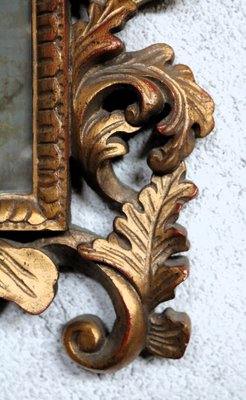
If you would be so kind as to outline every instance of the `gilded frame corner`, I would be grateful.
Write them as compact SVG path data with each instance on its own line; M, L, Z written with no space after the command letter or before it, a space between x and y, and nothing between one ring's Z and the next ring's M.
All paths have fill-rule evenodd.
M9 196L0 200L0 230L65 230L43 238L33 237L30 243L19 243L0 239L0 298L13 301L29 314L39 314L47 308L55 296L58 277L57 269L71 266L101 283L109 294L115 309L116 319L110 333L101 319L94 315L86 314L69 321L63 329L63 342L68 355L85 369L98 373L117 371L140 355L177 359L184 355L191 333L190 319L186 313L167 308L160 313L157 308L160 304L174 299L176 287L186 280L189 274L189 261L182 254L190 249L186 229L177 222L183 206L198 195L196 184L185 179L186 171L185 160L195 148L196 140L207 136L214 128L214 101L198 84L190 68L186 65L174 63L174 51L168 44L158 44L133 52L127 52L123 42L113 33L123 28L127 20L134 16L138 8L146 0L90 0L84 7L88 17L83 20L83 15L70 26L67 19L66 0L33 0L34 86L34 144L33 149L34 167L33 192L31 196ZM77 159L81 175L93 189L117 207L118 215L114 220L111 232L106 239L81 227L69 226L66 231L68 195L68 117L71 113L73 127L71 155ZM129 152L127 142L129 137L141 133L146 124L152 126L151 146L145 159L153 174L149 184L138 191L122 182L114 170L112 163ZM122 107L114 103L112 109L105 108L105 99L120 88L131 89L136 96ZM68 105L69 93L71 85L71 101ZM155 135L161 140L155 142Z
M33 170L32 193L27 195L8 194L0 195L0 231L29 230L50 230L54 231L65 230L67 226L68 188L68 84L67 76L68 70L67 27L67 2L63 0L42 1L38 0L32 0L32 38L33 60L33 141L32 166Z

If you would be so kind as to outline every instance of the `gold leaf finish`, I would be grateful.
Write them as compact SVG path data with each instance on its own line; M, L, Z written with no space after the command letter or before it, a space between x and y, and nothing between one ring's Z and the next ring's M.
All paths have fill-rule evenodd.
M144 347L147 331L147 324L145 312L142 305L141 299L133 287L116 271L104 266L98 266L96 273L104 286L112 297L117 317L113 327L112 332L108 335L104 324L99 318L91 315L85 315L77 318L69 322L65 328L63 333L64 343L68 353L73 360L77 362L85 368L93 371L102 373L115 371L125 366L135 358L137 357Z
M0 241L0 297L16 303L25 311L32 314L38 314L44 311L53 300L55 293L55 287L58 277L57 269L54 264L47 255L40 251L32 248L16 248L4 241Z
M110 234L108 240L99 239L83 244L78 244L78 251L81 256L95 264L87 266L87 273L98 278L104 285L111 296L116 309L117 318L112 332L107 337L103 323L95 316L85 316L70 322L64 331L64 342L70 356L84 367L101 372L107 372L118 369L129 362L146 347L146 351L154 353L156 336L155 329L155 320L160 318L152 312L159 303L171 299L174 295L174 288L187 278L188 272L188 264L185 258L172 256L177 253L188 250L188 244L185 231L175 222L184 203L194 197L197 192L195 185L184 180L185 167L182 163L179 168L171 174L161 177L154 176L150 185L143 189L138 196L138 204L127 203L123 205L122 209L124 216L116 219L114 225L114 232ZM162 353L174 358L182 355L189 340L188 317L179 318L179 326L174 329L171 342L166 342ZM170 332L170 324L176 324L171 318L162 318L161 326L165 340L166 331ZM124 346L127 344L127 351L120 340L122 333ZM127 319L122 323L123 316ZM180 313L175 313L176 319Z
M91 260L112 266L127 277L141 294L143 301L156 298L156 289L159 285L159 281L166 277L170 285L173 274L178 281L176 276L179 268L182 281L186 276L186 261L179 257L172 258L173 254L188 250L189 246L186 238L186 234L183 228L174 223L183 204L196 195L197 190L194 184L180 180L185 173L185 167L183 163L179 168L172 174L161 177L154 176L150 185L140 192L137 206L131 203L124 204L122 208L124 216L116 219L114 223L114 231L107 240L101 239L96 239L90 248L79 246L79 250L83 256ZM163 293L165 297L168 290L163 282ZM158 300L163 301L160 291Z
M31 167L33 171L32 193L28 195L0 195L0 231L42 230L61 231L67 229L68 189L68 85L67 76L68 70L67 28L67 0L50 1L38 0L32 0L32 31L33 53L33 139L33 163Z
M69 356L83 367L94 372L111 372L120 369L141 354L177 359L183 356L189 341L191 326L188 315L168 308L161 313L155 311L158 304L171 300L175 294L175 288L188 277L189 265L187 258L181 254L189 249L186 230L176 222L183 205L197 195L197 187L185 179L186 170L184 160L193 150L197 139L207 136L214 127L213 113L214 104L211 98L196 82L190 68L184 65L174 65L174 50L166 44L158 44L139 51L126 53L123 42L115 35L135 13L144 0L92 0L83 6L88 18L74 22L68 38L67 31L65 0L37 0L37 36L40 62L37 71L38 84L37 113L38 130L35 168L37 173L33 195L22 202L9 198L0 200L0 229L66 229L66 224L68 148L66 144L68 121L67 103L68 87L71 87L71 106L72 132L71 155L78 160L82 175L92 187L118 207L120 214L115 220L111 234L105 239L73 225L68 230L22 245L0 240L0 297L13 301L29 313L35 314L44 310L53 299L57 277L55 265L71 271L71 266L101 283L111 297L116 316L112 330L108 331L102 320L93 315L82 315L66 324L63 334L63 341ZM153 129L150 139L143 152L153 173L151 182L139 192L121 182L115 173L113 163L128 152L128 139L151 125ZM70 44L70 68L67 62L67 44Z
M172 49L166 45L155 45L143 50L131 53L123 53L111 61L110 60L98 67L92 67L85 73L81 77L79 86L74 79L74 119L76 130L77 140L74 146L74 155L81 160L88 183L104 192L108 197L121 203L126 202L129 197L130 189L125 187L118 179L113 170L112 161L128 152L128 147L124 144L123 139L138 131L148 123L151 117L160 117L167 104L170 108L169 114L155 124L154 130L165 143L163 146L152 149L148 157L148 163L154 173L162 174L173 170L179 165L181 161L191 153L195 145L195 137L205 137L214 127L213 113L214 105L209 95L196 84L192 73L188 67L181 65L174 66L171 64L174 56ZM114 91L120 88L130 89L135 93L136 101L120 112L122 123L117 127L119 111L107 112L104 107L105 99ZM93 164L91 154L98 152L99 146L104 158ZM110 134L110 147L105 140L105 130ZM80 64L76 66L76 58L73 64L75 70L81 72ZM97 140L92 140L92 121L94 122L93 131L93 137L97 136ZM114 143L114 152L110 151ZM132 195L137 196L132 191Z
M182 357L186 349L190 337L191 325L189 317L185 313L177 312L170 308L167 308L163 313L159 314L153 314L150 319L150 323L149 332L146 345L146 351L153 355L161 357L174 359L178 359Z
M143 324L144 338L136 330L132 338L140 337L140 348L135 343L135 350L164 357L179 358L184 354L190 335L190 323L188 315L168 309L161 314L154 312L157 305L173 298L175 288L187 278L189 269L188 260L179 254L189 248L185 229L176 223L181 207L196 195L197 189L193 183L184 180L185 170L184 160L194 149L196 138L202 138L210 133L214 125L213 115L214 104L211 98L196 82L190 69L183 65L173 65L174 53L171 47L165 44L155 45L139 51L127 53L121 40L111 32L119 30L142 2L108 0L100 2L91 1L88 8L88 21L79 21L74 24L72 32L72 78L73 110L72 114L74 130L72 150L74 157L80 160L84 177L90 185L102 195L121 204L123 215L114 220L114 229L107 240L100 238L77 242L77 248L87 274L100 281L112 297L117 316L113 330L108 335L102 322L93 316L84 316L68 324L64 334L64 343L70 356L87 369L103 372L115 370L128 363L136 354L133 350L122 358L121 346L115 334L118 325L128 341L127 320L121 323L126 310L133 321L138 316L129 311L134 303L134 296L130 297L122 310L116 308L127 296L126 287L121 299L115 294L119 292L119 282L115 278L113 285L107 284L109 271L124 280L127 288L133 288L143 305L134 312L146 316ZM154 174L150 184L138 193L121 182L114 172L113 161L129 152L127 141L130 135L138 134L151 120L153 132L158 137L158 144L151 145L147 160ZM125 105L112 104L110 110L106 105L108 98L115 93L123 97L125 92ZM114 359L112 351L113 344L114 348Z

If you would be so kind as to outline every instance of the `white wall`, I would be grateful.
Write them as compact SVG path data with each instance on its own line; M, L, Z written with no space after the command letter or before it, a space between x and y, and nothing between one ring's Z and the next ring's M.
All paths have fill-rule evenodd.
M246 107L245 96L245 76L246 4L244 0L177 0L166 6L158 6L158 13L152 6L129 23L121 36L126 40L128 50L135 50L157 42L165 42L173 46L177 56L176 61L187 64L192 68L199 83L214 97L216 104L216 129L211 136L198 142L196 149L187 161L188 175L200 188L200 198L189 204L182 214L181 223L187 227L192 248L189 254L192 268L190 278L176 290L176 299L169 304L190 314L193 325L193 334L185 357L181 361L149 360L138 359L127 368L115 374L104 376L94 375L84 371L70 360L63 351L60 341L60 331L63 324L78 314L95 312L111 325L113 320L113 308L101 289L96 290L95 284L82 276L61 276L58 295L49 310L39 317L25 315L11 303L1 314L0 333L0 400L6 400L91 399L96 400L139 399L168 400L246 400L246 329L245 292L246 278L244 230L245 226L245 180L243 172L246 163L245 146ZM85 188L82 199L77 195L73 197L73 221L104 235L110 231L113 214L90 189ZM143 138L138 138L137 142L131 142L132 154L116 168L126 181L133 183L142 176L141 184L148 181L150 174L145 165L135 159Z

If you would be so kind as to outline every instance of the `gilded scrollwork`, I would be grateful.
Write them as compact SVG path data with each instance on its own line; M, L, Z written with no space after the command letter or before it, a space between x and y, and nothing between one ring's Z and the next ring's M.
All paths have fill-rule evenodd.
M213 113L214 105L209 95L197 85L190 69L183 65L173 65L174 53L170 46L163 44L151 46L146 49L126 54L122 42L110 33L111 26L121 28L123 15L118 11L119 2L108 1L105 6L105 11L93 2L91 6L93 10L97 8L97 14L101 13L101 17L95 19L91 16L89 27L80 21L75 24L72 37L73 49L73 101L75 136L74 153L81 161L89 183L97 187L110 198L121 203L128 200L129 195L136 195L118 180L112 168L112 160L128 153L128 148L123 138L139 131L154 116L160 116L168 104L170 112L153 127L163 139L164 145L160 147L152 149L148 157L148 164L154 173L161 174L174 170L192 151L197 137L205 137L214 127ZM124 110L112 112L105 111L104 100L111 93L120 88L130 88L135 92L136 101ZM104 58L104 62L98 62L98 51ZM124 17L129 18L126 7ZM113 56L116 47L118 56ZM98 43L100 37L100 47Z
M0 242L0 297L16 303L25 311L31 314L39 314L45 310L53 300L56 289L55 289L58 277L58 273L55 265L49 257L40 250L30 247L22 247L19 245L14 245L2 240Z
M144 350L149 354L171 358L179 358L184 354L190 335L190 320L186 314L167 309L161 315L154 311L158 305L173 298L175 287L187 278L189 269L187 259L174 254L187 251L189 247L185 230L176 223L180 209L184 203L194 197L197 191L193 183L184 181L185 167L183 160L193 151L196 139L204 137L210 133L214 125L213 115L214 105L209 95L198 86L190 69L183 65L173 65L174 53L171 47L165 44L154 45L144 50L127 53L122 42L111 32L121 29L128 18L132 16L140 4L132 1L117 1L109 0L105 2L91 2L88 11L88 22L78 21L72 28L72 65L73 121L74 132L73 155L81 161L84 176L89 184L101 194L121 204L123 216L116 218L113 231L106 240L98 237L90 243L78 244L78 251L82 258L90 262L93 275L103 283L111 296L116 310L117 318L112 332L107 335L103 323L95 316L84 316L69 323L64 331L64 342L69 355L87 369L103 372L119 369ZM147 161L154 174L151 183L139 193L124 185L115 174L112 163L114 159L124 156L128 152L127 137L139 132L154 116L157 121L153 127L162 140L162 145L152 148ZM130 90L134 93L134 101L123 109L107 110L105 104L106 98L119 89ZM140 334L139 325L143 326ZM124 308L118 308L122 303Z
M180 210L184 203L193 198L197 194L197 189L193 183L184 180L186 166L182 165L172 173L161 177L153 176L151 183L139 193L137 205L130 202L124 204L122 208L123 215L114 221L114 230L109 236L107 240L99 238L87 243L78 245L78 251L82 258L96 264L96 276L102 281L106 280L106 287L114 301L117 317L114 328L107 337L102 322L90 316L77 319L68 324L64 334L65 345L71 357L83 366L97 371L104 372L115 370L129 362L145 349L150 353L169 358L178 358L182 356L188 342L190 333L188 315L181 313L176 313L170 309L159 315L154 312L155 308L161 303L173 299L175 287L187 278L189 269L188 259L174 254L189 250L189 245L184 228L176 223ZM90 343L94 343L89 352L86 350Z
M168 308L161 313L155 312L158 305L174 298L175 288L188 277L189 265L187 258L179 254L189 249L186 230L176 222L183 205L197 195L197 188L193 183L185 180L186 169L184 160L193 150L197 138L202 138L210 133L214 125L213 115L214 105L212 99L196 82L190 69L184 65L174 65L174 51L166 44L153 45L143 50L127 53L123 43L113 32L122 29L127 20L132 17L144 1L120 0L97 0L88 2L88 19L75 22L71 29L70 45L71 53L72 141L72 155L79 159L83 176L95 190L120 206L120 215L114 220L112 232L106 239L73 226L66 231L22 246L6 241L0 243L0 296L16 302L29 313L40 313L53 299L57 277L55 266L76 265L80 271L99 281L110 294L116 313L116 319L112 331L108 332L103 322L97 316L85 315L68 322L64 329L63 340L68 354L84 368L97 372L114 371L126 365L141 353L176 359L183 356L190 338L190 321L187 315ZM52 162L64 159L51 156L57 151L56 142L46 155L45 142L60 141L60 132L64 132L66 124L62 107L46 108L47 102L40 98L39 122L42 128L39 164L41 183L38 196L48 199L49 205L46 214L53 218L57 213L57 197L62 189L64 169ZM132 135L139 134L150 122L160 142L149 151L147 162L153 173L151 182L138 192L123 184L115 174L113 166L114 160L125 155L128 151L127 139ZM55 77L57 70L52 66L53 75L47 79L45 71L58 48L53 42L59 26L55 22L53 30L44 28L40 34L51 44L40 45L40 53L45 60L40 83L51 102L55 101L57 92L64 89L61 74ZM105 105L107 98L119 90L131 91L130 101L124 106L109 110ZM61 11L61 2L55 1L38 1L41 22L54 8ZM57 191L49 191L49 185L57 182ZM42 305L33 309L35 296ZM12 294L7 293L7 281L11 282ZM45 266L42 272L38 266L42 259ZM47 286L43 286L42 275L44 271ZM58 77L60 81L59 89L55 87ZM23 263L28 252L28 265Z

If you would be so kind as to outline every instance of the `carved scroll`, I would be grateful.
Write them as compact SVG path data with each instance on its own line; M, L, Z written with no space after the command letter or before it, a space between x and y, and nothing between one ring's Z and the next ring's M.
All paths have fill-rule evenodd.
M124 155L129 151L123 138L137 132L154 116L160 116L168 104L170 112L153 127L162 138L164 145L151 151L148 157L148 163L154 173L162 174L174 170L184 158L190 154L194 147L196 137L205 137L213 128L214 124L213 115L213 102L208 94L197 85L190 69L183 65L173 66L174 53L171 47L167 45L155 45L143 50L131 53L126 53L121 42L109 33L112 27L121 27L123 17L120 11L122 2L107 1L104 12L98 5L92 2L91 8L97 10L97 14L101 12L101 16L97 18L95 24L93 17L88 29L80 20L73 28L73 93L74 121L76 140L74 147L74 153L81 161L89 183L103 192L110 198L121 203L128 200L129 195L134 195L130 189L125 187L116 177L112 167L112 160ZM104 101L108 95L120 88L131 89L135 94L136 102L127 106L126 110L118 110L114 112L107 112L104 107ZM106 61L100 64L96 63L99 51ZM100 39L100 46L95 44L95 35ZM117 50L120 55L112 58L112 53ZM127 1L127 7L134 3ZM120 132L120 137L115 135Z
M87 21L78 20L72 27L70 45L71 49L72 131L72 155L79 160L83 176L92 187L109 200L118 203L119 215L114 221L111 234L106 239L73 226L64 233L15 247L7 241L0 244L0 295L15 302L29 312L37 312L46 307L51 300L57 275L53 266L75 265L79 270L100 282L110 295L116 312L116 318L112 331L108 332L103 322L96 316L84 315L69 322L64 329L63 338L66 350L72 359L88 370L99 372L115 371L126 365L141 353L176 359L183 356L190 338L190 321L187 315L168 308L161 313L156 313L156 306L174 298L176 287L189 276L189 264L187 258L180 254L189 249L186 230L176 222L184 204L196 196L197 188L193 183L185 180L186 167L183 160L192 152L197 138L204 138L214 127L213 115L214 105L209 95L198 86L190 69L183 65L174 65L174 51L167 44L151 46L144 50L127 53L121 40L111 32L121 29L127 21L144 1L120 0L103 1L89 1ZM151 182L138 193L121 182L114 172L113 162L128 152L127 141L130 135L140 134L146 124L152 124L154 135L158 138L157 145L153 141L146 161L153 172ZM126 93L124 106L107 107L108 99L119 91ZM61 130L61 124L52 112L47 120ZM47 61L57 49L53 45L46 48ZM39 2L40 10L48 4L52 8L55 2ZM49 174L43 178L46 183L52 178ZM55 97L56 89L48 87ZM40 162L44 171L48 164ZM44 273L46 287L42 289ZM29 255L27 264L21 262ZM45 290L45 295L41 294L40 289ZM44 262L41 271L40 260ZM46 139L50 137L48 129ZM54 32L46 32L52 36Z
M207 136L214 127L213 115L214 105L209 95L198 86L190 69L183 65L173 65L174 55L172 48L167 45L157 45L132 53L126 53L122 42L112 34L112 30L121 29L128 18L132 16L141 2L109 0L101 3L91 1L88 10L89 23L79 21L73 26L72 45L72 60L73 122L74 130L73 155L80 159L84 176L89 184L102 195L121 204L123 215L114 221L114 229L107 240L98 238L89 243L78 243L78 251L82 258L90 262L89 272L105 286L112 298L117 316L112 332L107 334L104 324L95 316L84 316L69 323L64 331L64 342L69 355L84 367L94 371L105 372L115 370L126 364L143 351L162 357L179 358L184 354L190 335L190 321L186 314L167 309L161 315L155 312L156 306L173 298L175 287L187 278L189 269L187 258L176 255L189 249L185 230L176 223L181 206L196 195L197 190L193 183L184 181L185 167L183 161L193 150L196 139ZM141 128L153 118L157 120L152 129L162 138L162 145L152 148L147 161L154 174L151 183L139 193L124 185L115 174L112 161L128 153L127 138L131 135L141 132ZM134 100L124 108L110 111L105 106L108 97L118 90L131 90Z
M122 208L123 216L116 219L114 223L114 230L107 239L96 239L90 244L79 244L78 250L82 257L97 264L96 274L99 280L106 280L109 292L114 300L116 311L118 318L110 335L106 337L102 322L97 319L84 317L69 324L64 333L65 343L70 355L77 361L85 367L102 372L118 368L130 361L146 348L150 353L175 358L182 357L189 339L189 318L184 314L180 315L171 311L166 311L164 315L159 315L154 312L157 305L174 297L174 288L188 277L188 260L184 257L174 255L179 252L188 250L189 246L184 228L175 223L182 205L196 195L197 190L193 183L184 181L185 168L183 163L174 173L159 177L154 176L150 185L143 189L139 194L137 204L125 203ZM89 343L94 343L88 352ZM170 330L174 331L170 337ZM123 317L124 323L120 322Z
M54 264L47 255L39 250L32 248L17 248L3 241L0 241L0 297L16 303L27 312L31 314L39 314L45 310L53 300L55 293L55 286L57 282L58 276L57 270Z

